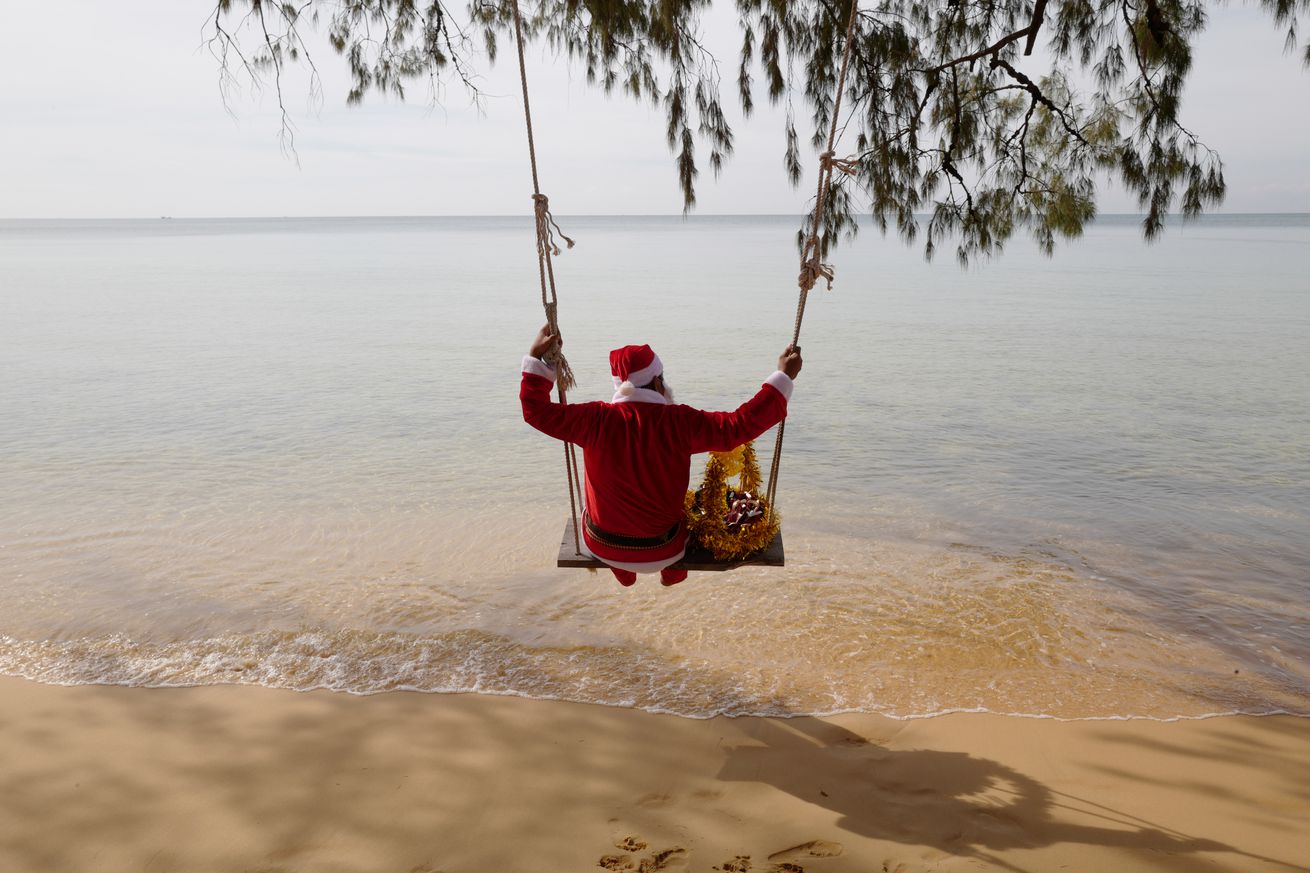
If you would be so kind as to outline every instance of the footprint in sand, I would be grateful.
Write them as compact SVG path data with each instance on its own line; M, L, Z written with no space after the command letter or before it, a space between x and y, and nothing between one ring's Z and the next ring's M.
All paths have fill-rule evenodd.
M672 798L667 794L652 793L645 795L638 800L637 804L643 807L650 808L656 808L666 806L671 802Z
M836 857L842 854L843 848L842 844L836 842L823 840L813 840L774 853L769 856L770 861L781 867L786 862L792 862L809 859L816 859Z
M686 850L681 847L674 847L653 854L648 858L641 859L638 869L638 873L655 873L686 861Z
M720 865L712 867L712 869L724 873L746 873L752 869L752 863L749 855L738 855L733 860L727 861Z
M635 860L631 854L610 854L602 856L596 864L601 868L619 873L634 870L638 873L657 873L671 868L686 860L686 849L676 846L671 848L652 852L645 857ZM627 836L617 842L616 847L627 852L639 852L648 848L648 844L638 836Z

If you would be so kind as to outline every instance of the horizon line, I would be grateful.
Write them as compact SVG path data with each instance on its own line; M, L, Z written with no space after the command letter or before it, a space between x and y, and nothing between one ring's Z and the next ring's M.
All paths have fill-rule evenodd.
M426 214L254 215L166 215L74 216L0 216L0 222L37 221L149 221L172 220L194 221L289 220L349 220L374 219L531 218L531 212L512 213L430 213ZM803 212L715 213L616 213L560 212L559 215L574 218L680 218L686 220L700 218L793 218L804 217L809 214ZM1171 212L1165 216L1167 220L1175 219L1193 221L1214 217L1271 216L1310 216L1310 211L1298 210L1277 211L1211 211L1193 217ZM1093 215L1092 222L1099 218L1144 218L1148 213L1134 212L1106 212ZM929 218L932 213L915 213L915 218ZM857 219L871 218L866 214L858 214Z

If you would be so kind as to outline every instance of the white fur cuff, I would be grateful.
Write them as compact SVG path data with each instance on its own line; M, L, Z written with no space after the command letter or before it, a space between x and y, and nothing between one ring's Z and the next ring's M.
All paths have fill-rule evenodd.
M771 385L775 388L789 401L792 395L794 388L794 380L789 377L782 371L775 371L765 380L765 384Z
M555 369L538 359L529 355L525 355L522 362L522 372L537 375L548 379L553 383L556 379L557 374Z

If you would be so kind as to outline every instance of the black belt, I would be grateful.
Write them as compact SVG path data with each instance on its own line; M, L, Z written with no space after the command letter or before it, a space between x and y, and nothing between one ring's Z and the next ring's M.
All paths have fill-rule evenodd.
M603 544L611 547L632 550L652 550L668 545L678 536L681 526L681 522L676 523L663 535L651 537L643 537L631 536L613 533L600 528L593 523L588 514L584 510L583 517L583 522L588 533L596 540Z

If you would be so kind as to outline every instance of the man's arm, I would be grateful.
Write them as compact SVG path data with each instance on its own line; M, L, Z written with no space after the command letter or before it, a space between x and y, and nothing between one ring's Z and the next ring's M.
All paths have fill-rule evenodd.
M542 328L523 361L520 397L524 420L536 429L552 437L585 446L595 427L594 404L564 404L552 402L550 396L557 375L555 369L542 360L542 356L561 345L559 335L551 333L548 325Z
M693 410L688 442L691 454L709 451L729 451L757 437L784 419L794 386L794 379L799 373L803 364L799 347L789 346L779 358L778 370L768 377L757 394L733 412L709 412Z

